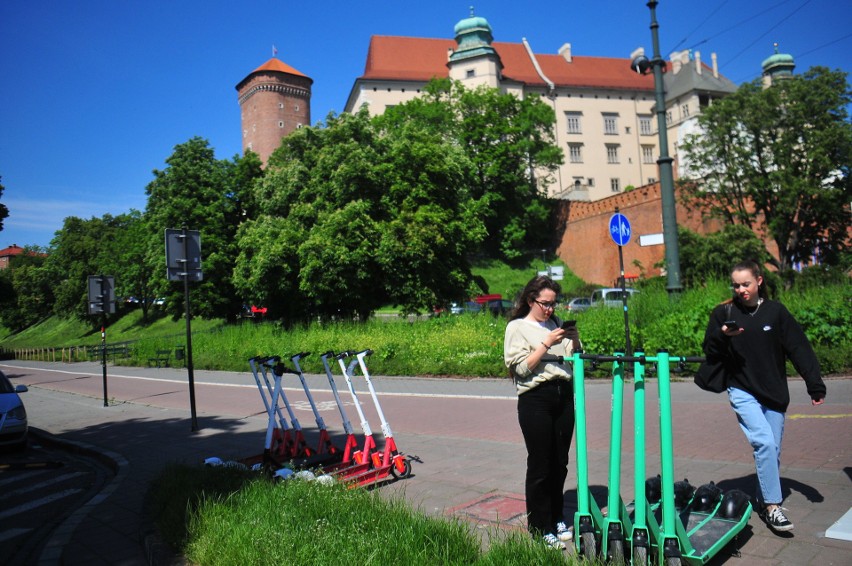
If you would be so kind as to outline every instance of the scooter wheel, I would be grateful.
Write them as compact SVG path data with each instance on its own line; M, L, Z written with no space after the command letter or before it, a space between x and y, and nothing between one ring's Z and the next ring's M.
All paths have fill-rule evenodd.
M581 549L581 554L587 558L592 559L596 558L597 554L597 543L593 532L585 532L580 534Z
M633 555L632 566L648 566L648 549L645 547L634 547L633 551Z
M403 459L403 470L401 471L395 466L397 465L392 465L390 469L392 476L396 479L402 479L410 477L412 470L411 463L408 459Z
M608 547L607 558L608 558L607 563L615 565L624 565L624 552L623 541L612 541Z

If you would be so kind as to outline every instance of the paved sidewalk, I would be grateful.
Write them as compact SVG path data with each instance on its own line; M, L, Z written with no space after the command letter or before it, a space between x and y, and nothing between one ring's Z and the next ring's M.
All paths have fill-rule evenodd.
M54 535L38 564L102 564L141 565L162 563L162 554L152 547L151 524L143 510L148 484L170 462L198 464L208 457L237 458L261 452L267 419L251 373L195 371L198 431L192 433L186 370L108 367L109 407L104 407L100 365L0 361L0 368L16 383L28 384L30 390L24 397L32 427L44 432L44 438L100 454L118 473L101 494L67 520ZM412 478L383 486L380 493L399 493L426 513L467 518L487 536L497 528L523 528L523 478L526 455L516 418L516 402L507 380L487 379L474 380L376 377L374 382L400 450L418 457ZM711 564L852 564L852 543L823 537L826 530L852 506L852 379L829 380L827 403L821 407L811 407L801 380L790 380L793 402L788 413L782 469L786 508L797 527L790 536L775 536L754 515L740 537L741 560L723 552ZM672 390L675 431L676 476L697 486L712 480L725 489L754 490L754 471L750 451L723 396L702 392L690 383L674 383ZM606 483L611 391L609 381L596 381L588 385L589 475L598 490ZM308 376L311 390L333 435L343 432L325 376ZM632 424L628 418L623 425L622 490L627 500L632 497ZM303 428L314 430L314 418L297 383L286 386ZM657 433L656 385L648 382L648 439ZM646 452L650 475L658 470L659 444L649 440ZM566 485L566 508L572 514L576 504L573 464ZM363 387L358 394L365 408L372 405ZM367 413L372 429L381 437L378 421ZM632 415L630 396L626 394L625 415ZM337 384L343 398L348 397L342 378ZM354 408L348 416L358 430Z

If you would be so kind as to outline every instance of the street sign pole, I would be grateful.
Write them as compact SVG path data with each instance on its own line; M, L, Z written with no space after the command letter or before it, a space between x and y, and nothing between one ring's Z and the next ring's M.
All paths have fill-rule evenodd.
M107 313L115 313L114 277L102 275L88 277L88 312L90 315L101 314L101 355L103 386L104 407L108 407L107 376L106 331L105 332Z
M200 232L188 230L186 226L179 230L166 228L165 238L167 277L170 281L182 280L184 285L186 332L186 364L188 375L191 417L191 431L198 431L194 382L194 373L191 334L191 311L189 285L190 278L195 281L201 281L203 277L201 266L201 249Z
M625 334L626 341L625 348L625 356L632 356L632 349L630 336L627 297L623 255L623 246L629 242L631 234L631 228L628 219L623 215L619 213L619 208L615 207L615 213L610 220L610 235L618 247L620 281L620 285L622 292L622 302L624 318Z
M188 376L191 414L191 430L194 432L198 430L194 384L194 371L191 338L190 301L188 264L189 260L188 241L187 227L182 227L183 253L185 265L182 276L184 285L185 305L186 335L186 360Z

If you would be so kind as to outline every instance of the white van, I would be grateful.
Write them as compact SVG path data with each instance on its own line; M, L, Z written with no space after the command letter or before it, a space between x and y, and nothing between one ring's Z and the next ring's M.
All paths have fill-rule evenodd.
M603 288L593 291L591 298L591 302L593 306L622 307L622 288ZM631 288L627 288L623 290L627 295L628 300L633 294L639 293L639 290Z

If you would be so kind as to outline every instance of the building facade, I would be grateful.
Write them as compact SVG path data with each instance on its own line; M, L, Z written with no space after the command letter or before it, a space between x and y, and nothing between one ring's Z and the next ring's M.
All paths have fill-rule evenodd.
M265 164L271 153L280 146L282 138L297 129L310 124L310 103L312 79L274 57L252 72L236 85L241 112L242 140L243 152L252 151L258 154Z
M382 114L387 108L415 98L430 79L450 77L469 88L486 85L523 98L537 95L553 107L555 113L554 140L564 153L564 163L557 171L553 185L543 188L551 197L582 201L593 201L657 181L658 136L653 75L639 75L630 68L631 59L573 56L571 44L564 44L557 54L536 54L526 39L519 43L495 42L487 19L471 15L454 26L455 39L432 39L390 36L373 36L370 41L364 74L355 80L344 110L351 113L366 105L371 115ZM680 52L673 55L664 79L667 95L666 118L670 143L669 154L677 160L678 135L682 131L687 132L701 108L715 98L735 91L735 85L720 75L714 56L712 68L703 64L698 53Z

